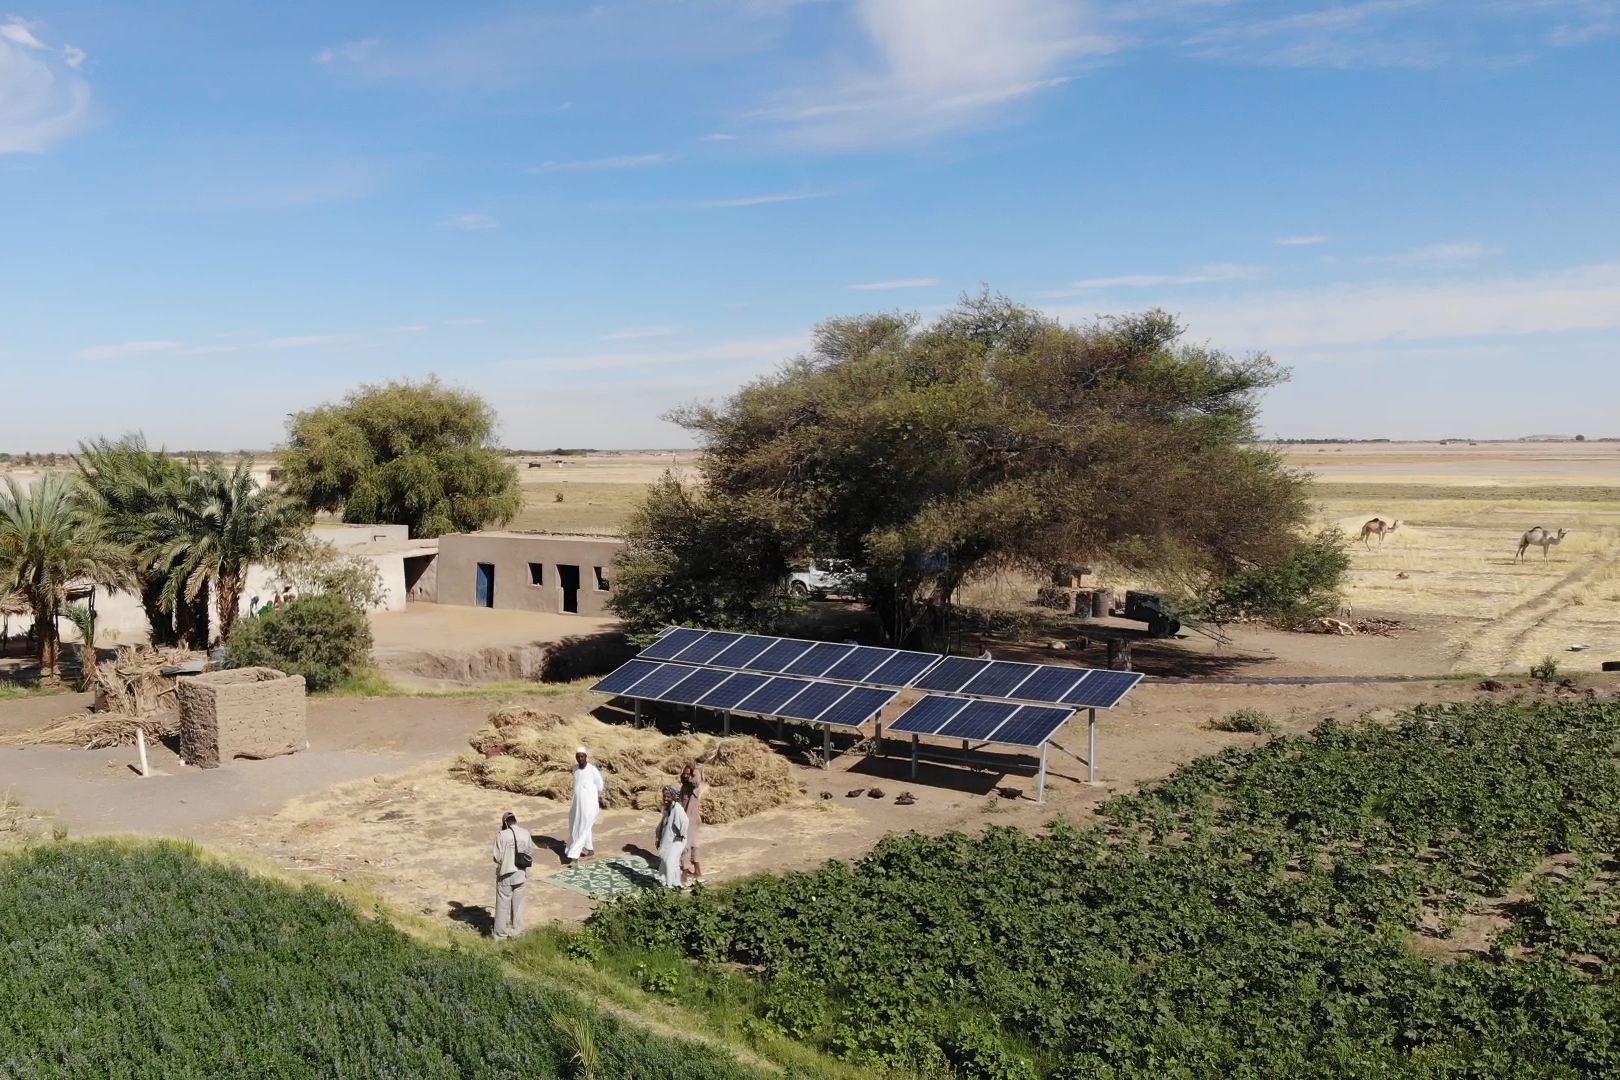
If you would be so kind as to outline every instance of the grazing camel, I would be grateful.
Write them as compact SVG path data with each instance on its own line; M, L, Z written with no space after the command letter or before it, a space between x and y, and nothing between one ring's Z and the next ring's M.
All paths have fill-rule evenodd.
M1400 526L1401 522L1398 518L1391 523L1387 523L1380 518L1375 517L1364 524L1361 529L1360 538L1364 545L1370 547L1369 538L1373 535L1377 535L1382 545L1385 535L1394 531Z
M1537 526L1527 531L1522 537L1515 557L1515 561L1523 559L1529 546L1536 545L1541 546L1545 560L1548 556L1548 549L1552 546L1559 544L1567 535L1567 529L1560 528L1555 536L1544 528Z

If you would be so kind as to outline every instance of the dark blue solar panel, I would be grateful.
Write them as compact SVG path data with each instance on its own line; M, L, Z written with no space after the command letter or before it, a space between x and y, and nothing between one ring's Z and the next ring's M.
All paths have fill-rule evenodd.
M662 667L634 685L626 695L651 700L662 700L664 695L682 680L691 675L694 669L681 665L662 665Z
M716 631L708 633L700 640L688 647L679 654L679 660L685 663L706 664L722 651L738 641L743 635Z
M739 711L769 715L776 715L776 710L810 684L803 680L777 677L770 680L737 706Z
M714 666L729 668L742 668L747 661L757 656L780 639L751 635L744 635L735 643L724 650L708 662Z
M1014 689L1039 670L1038 665L1006 662L993 662L970 680L960 689L962 693L994 697L1022 696L1013 694Z
M779 641L753 659L742 665L746 669L776 673L784 672L791 663L810 649L810 642L799 640L785 639Z
M819 682L811 684L800 693L776 710L776 715L800 720L816 720L821 714L847 694L851 688L842 684Z
M1036 673L1017 687L1016 697L1023 700L1058 703L1064 700L1064 695L1089 673L1089 669L1042 665Z
M817 643L785 669L786 673L813 677L825 675L834 664L855 650L852 646L823 643Z
M683 704L696 704L706 695L730 676L730 672L704 668L693 669L690 675L663 695L663 700Z
M664 665L638 660L631 660L605 677L591 688L594 692L619 695L624 693L645 677Z
M896 651L887 661L865 678L860 681L895 687L906 687L911 685L917 676L928 670L939 658L933 654L903 651Z
M640 652L640 656L647 659L662 660L674 659L679 653L706 635L707 631L685 628L676 628Z
M933 734L969 703L965 700L929 695L911 707L896 721L889 725L889 731L922 734Z
M1072 716L1072 710L1042 706L1024 706L995 733L994 741L1005 744L1033 747L1041 746Z
M952 692L958 691L977 674L990 666L991 661L958 657L949 657L942 660L914 684L918 689Z
M817 718L819 722L849 727L857 727L873 717L884 706L896 696L897 691L858 686Z
M935 733L942 737L959 738L969 740L988 740L1020 707L1011 703L984 701L972 702Z
M880 667L894 656L899 655L898 651L862 646L856 646L852 651L823 674L829 678L855 682L864 682Z
M1063 698L1063 703L1079 707L1113 708L1143 677L1140 673L1096 670Z
M730 678L699 700L698 704L706 707L720 709L731 709L770 680L768 676L745 673L734 673Z

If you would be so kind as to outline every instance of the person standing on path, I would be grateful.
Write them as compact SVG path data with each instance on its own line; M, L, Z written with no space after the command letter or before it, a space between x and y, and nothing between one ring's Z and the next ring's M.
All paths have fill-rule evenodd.
M664 811L655 836L660 862L661 876L665 885L674 888L680 888L683 884L682 861L689 828L689 822L679 800L680 790L673 786L667 786L663 789Z
M682 769L679 802L688 820L687 832L681 865L683 881L702 877L701 855L699 841L702 823L701 800L706 791L701 764L692 761Z
M502 818L502 827L495 840L493 858L496 865L496 898L492 935L498 941L522 933L525 919L527 869L532 865L533 843L531 833L518 825L515 813L507 812Z
M589 752L584 746L577 748L570 824L570 839L564 855L570 862L595 855L592 831L600 812L601 797L605 790L605 781L599 769L589 761Z

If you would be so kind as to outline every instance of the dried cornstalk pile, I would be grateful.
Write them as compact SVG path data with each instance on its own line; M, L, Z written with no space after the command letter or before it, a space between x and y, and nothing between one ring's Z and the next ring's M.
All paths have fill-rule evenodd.
M604 806L655 809L661 805L661 787L678 782L680 771L690 761L704 765L703 820L715 824L737 820L788 802L800 793L788 764L761 741L749 736L720 737L697 734L668 737L657 731L605 724L590 717L567 718L522 707L497 710L487 724L469 739L474 751L462 755L451 768L454 777L481 786L568 802L572 796L575 748L585 745L607 781Z
M147 646L121 647L114 662L98 666L90 681L99 706L96 710L62 716L41 727L0 738L0 742L28 745L57 745L97 750L136 742L136 729L143 729L149 739L160 739L178 734L178 711L173 695L176 678L163 675L162 670L193 660L200 654L175 650L160 654Z

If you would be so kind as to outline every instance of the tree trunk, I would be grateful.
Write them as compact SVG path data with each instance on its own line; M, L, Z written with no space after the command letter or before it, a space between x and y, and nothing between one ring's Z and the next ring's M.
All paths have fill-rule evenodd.
M54 610L36 608L34 629L40 657L40 686L45 687L55 687L60 685L60 639Z
M228 637L238 616L241 596L245 583L241 575L220 573L216 598L221 642Z
M142 607L149 624L149 643L155 646L172 646L178 642L175 612L164 604L162 596L167 584L166 579L160 575L146 575L139 580Z
M175 607L176 643L177 647L188 649L207 649L209 642L209 631L212 609L210 588L205 584L197 596L188 600L182 597Z

